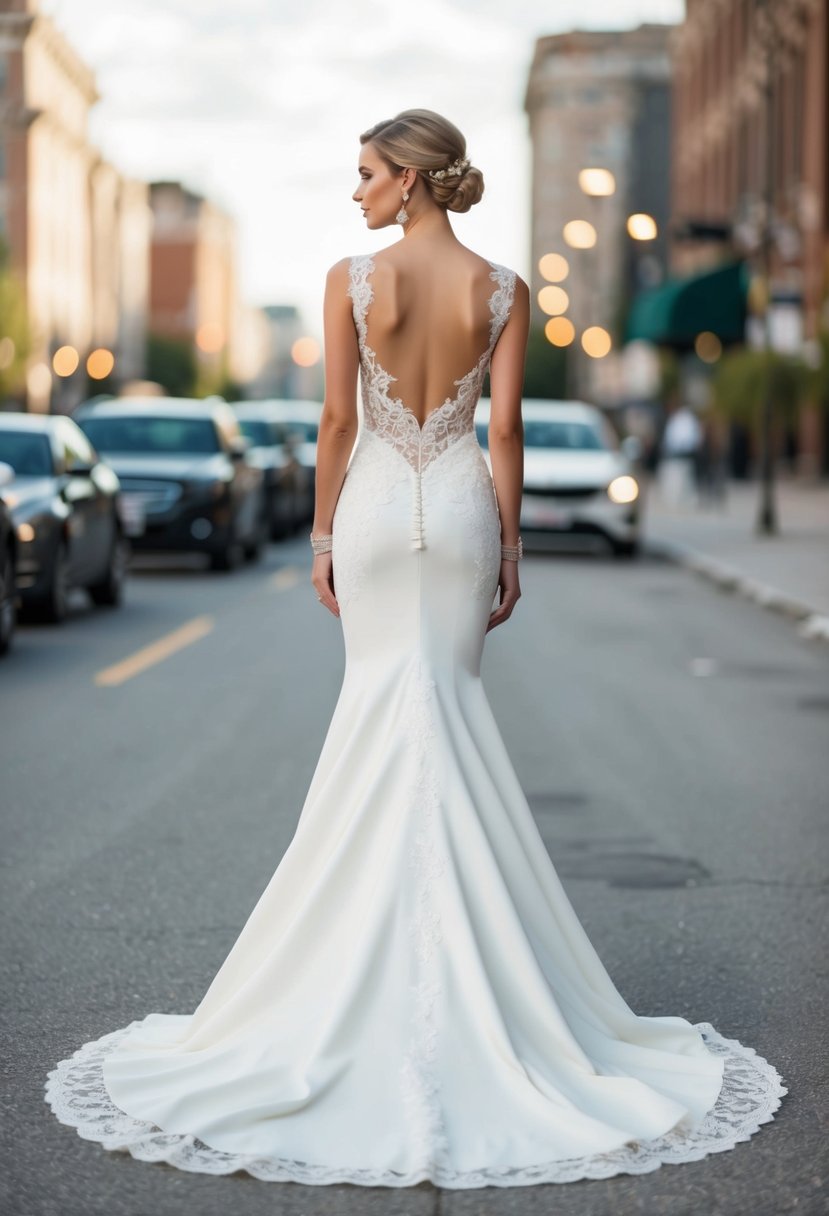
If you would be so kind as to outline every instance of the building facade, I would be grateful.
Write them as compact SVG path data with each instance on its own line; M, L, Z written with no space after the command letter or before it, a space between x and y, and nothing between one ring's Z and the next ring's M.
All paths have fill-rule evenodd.
M781 350L808 356L820 334L829 330L829 87L827 83L829 25L827 0L686 0L686 20L671 37L675 80L672 230L675 235L671 261L679 273L699 272L729 256L744 258L753 272L767 280L773 343ZM799 469L806 474L829 470L829 439L821 410L813 403L800 411L796 458ZM750 323L747 340L754 340Z
M664 275L667 253L665 233L670 203L671 66L668 42L672 26L648 24L628 31L578 31L541 38L536 44L525 96L531 138L532 188L531 246L533 323L542 326L547 318L537 300L545 281L538 268L544 254L564 254L571 269L561 285L569 297L568 315L577 332L570 357L579 360L578 390L601 399L600 362L580 354L579 336L587 326L599 325L617 336L629 297L638 287L656 285ZM615 177L615 193L603 198L588 197L579 187L578 174L582 168L605 168ZM569 249L562 234L565 223L575 219L589 220L597 231L596 245L588 249ZM628 215L643 212L655 218L658 236L646 244L631 240L626 225Z
M237 292L236 221L215 204L176 181L158 181L150 185L150 196L153 218L151 257L150 331L157 336L193 340L201 367L206 373L224 367L232 374L235 369L235 348L238 344L237 325L239 306Z
M90 145L87 132L89 111L98 99L94 76L47 15L39 14L35 0L8 0L0 16L0 233L9 252L11 268L24 285L33 346L20 405L35 410L68 412L87 391L85 358L100 346L112 351L118 370L134 375L143 363L150 219L145 185L123 179ZM78 372L62 377L54 374L54 352L66 345L78 352Z

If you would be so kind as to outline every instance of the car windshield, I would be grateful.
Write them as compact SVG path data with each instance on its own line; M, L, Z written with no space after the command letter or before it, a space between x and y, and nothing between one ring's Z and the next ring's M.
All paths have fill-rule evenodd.
M10 465L18 476L49 476L53 473L51 448L48 436L42 433L19 431L0 431L0 460Z
M559 419L533 419L524 421L524 448L605 451L609 446L599 429L589 423ZM486 423L477 423L476 434L481 445L486 448L488 444L488 428Z
M221 450L212 419L179 417L126 415L116 417L106 416L78 419L79 424L98 452L181 453L213 454Z
M242 432L256 446L270 446L284 443L284 428L282 424L261 419L253 419L239 418L239 425Z

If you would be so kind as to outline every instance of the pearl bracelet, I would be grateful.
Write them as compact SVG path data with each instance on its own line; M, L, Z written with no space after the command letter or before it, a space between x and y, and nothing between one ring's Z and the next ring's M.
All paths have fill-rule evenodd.
M519 561L523 556L523 541L519 535L517 546L501 546L501 556L502 560Z
M315 555L327 553L332 551L333 541L333 534L316 536L311 532L310 539L313 551Z

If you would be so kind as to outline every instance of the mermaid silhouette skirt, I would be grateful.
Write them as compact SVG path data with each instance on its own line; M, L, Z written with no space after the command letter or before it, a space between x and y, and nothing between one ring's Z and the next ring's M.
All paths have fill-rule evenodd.
M364 427L345 480L334 520L334 574L346 651L344 682L292 842L225 961L193 1014L155 1013L85 1045L50 1073L46 1096L58 1118L105 1147L192 1171L227 1173L242 1169L260 1179L402 1187L428 1180L445 1188L528 1185L642 1172L732 1148L772 1117L786 1091L776 1070L749 1048L678 1016L637 1016L618 993L575 914L546 851L493 718L479 675L486 628L499 577L500 529L491 478L470 426L423 467L370 426Z

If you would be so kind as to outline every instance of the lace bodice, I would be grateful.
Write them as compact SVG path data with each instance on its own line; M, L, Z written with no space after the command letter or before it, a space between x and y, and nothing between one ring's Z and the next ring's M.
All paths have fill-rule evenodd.
M472 431L475 410L495 345L508 319L514 295L516 275L510 268L491 261L491 279L497 284L489 299L491 319L489 343L474 366L462 377L454 382L458 393L427 414L422 426L415 415L399 397L390 396L389 387L396 379L381 364L367 340L367 312L374 295L369 277L375 266L373 254L352 256L349 265L349 292L360 351L361 388L365 427L399 453L415 472L412 532L412 548L424 549L422 493L422 472L455 442Z
M362 397L366 427L394 446L415 470L422 470L438 456L455 440L472 429L474 413L495 344L508 318L514 294L516 272L492 261L490 278L498 284L489 301L491 315L489 344L476 363L461 379L454 381L458 391L454 398L448 398L427 416L422 427L413 413L399 398L390 396L389 386L397 379L383 368L367 340L367 312L374 295L369 276L375 267L372 253L351 258L349 292L353 302L353 314L359 342Z

